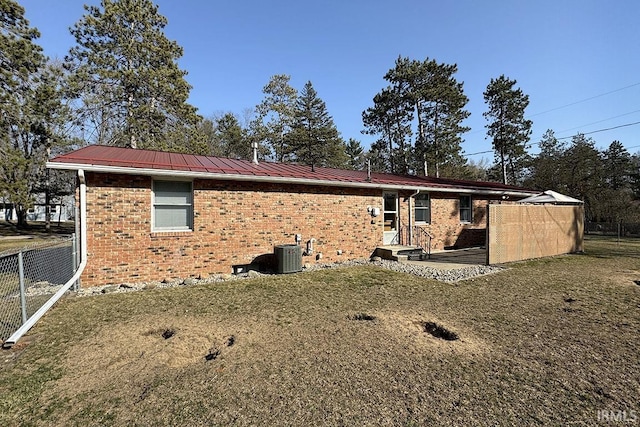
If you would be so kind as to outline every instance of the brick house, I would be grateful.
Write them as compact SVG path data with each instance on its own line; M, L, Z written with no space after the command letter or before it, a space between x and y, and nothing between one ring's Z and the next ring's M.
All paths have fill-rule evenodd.
M81 278L85 286L163 279L169 277L204 277L216 273L230 273L234 265L256 263L272 254L276 245L300 243L305 250L304 263L341 261L369 257L379 245L397 243L412 244L422 229L431 234L431 249L484 245L487 204L521 199L536 193L521 188L494 183L372 173L305 166L241 160L102 146L89 146L53 159L46 165L50 168L83 172L86 184L87 265Z

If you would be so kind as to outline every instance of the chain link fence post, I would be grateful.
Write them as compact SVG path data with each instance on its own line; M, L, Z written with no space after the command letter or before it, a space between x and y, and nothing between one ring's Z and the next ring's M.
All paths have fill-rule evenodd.
M24 264L23 253L21 250L18 254L18 263L19 283L19 287L21 308L22 324L24 324L27 320L27 316L26 295L24 279Z
M78 257L79 245L72 237L63 239L53 239L33 244L26 243L22 248L6 251L0 254L0 343L4 346L7 340L18 330L29 323L36 312L49 303L52 298L73 276L79 265Z

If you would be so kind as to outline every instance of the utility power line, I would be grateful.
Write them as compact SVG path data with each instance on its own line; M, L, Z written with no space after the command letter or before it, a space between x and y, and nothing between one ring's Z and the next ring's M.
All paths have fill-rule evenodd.
M573 102L556 107L540 112L525 116L527 119L572 106L608 95L614 93L638 86L640 86L640 82L638 82L627 86L603 93L599 94L586 98ZM572 130L599 123L616 118L635 113L640 111L640 109L632 112L623 114L613 117L590 123L590 124L580 126L573 128L560 131L558 132L560 133ZM476 130L468 133L469 136L483 132L483 130ZM477 154L483 154L487 152L482 152Z
M495 151L492 149L490 150L483 151L472 153L462 153L466 156L472 156L482 154L492 153ZM533 147L533 143L530 143L525 146L525 149L529 149Z
M588 135L601 132L612 130L620 128L632 126L640 124L640 121L636 121L638 122L634 122L616 126L607 128L600 129L588 132L583 132L585 133L579 132L583 135ZM576 135L572 135L570 136L555 138L559 140L571 138Z
M555 111L575 105L595 99L614 93L634 87L640 85L640 82L639 82L624 87L600 94L587 98L567 104L544 111L526 116L529 118L545 114L551 112Z
M634 126L640 124L640 120L636 122L628 123L620 125L607 128L598 129L593 131L587 132L577 132L583 135L587 135L613 130L620 128ZM467 156L472 156L481 154L485 154L494 152L494 150L486 150L482 151L473 153L463 153ZM568 136L562 137L556 137L557 140L561 140L566 139L573 138L576 134ZM530 143L525 146L525 150L533 147L533 143ZM636 146L624 147L628 150L632 148L640 147L640 145L634 145Z
M464 153L465 156L472 156L482 154L492 153L495 150L486 150L488 151L484 151L472 153Z
M611 117L586 124L567 129L562 130L557 132L561 134L565 132L582 128L614 119L625 116L640 112L640 110L637 110L630 112Z

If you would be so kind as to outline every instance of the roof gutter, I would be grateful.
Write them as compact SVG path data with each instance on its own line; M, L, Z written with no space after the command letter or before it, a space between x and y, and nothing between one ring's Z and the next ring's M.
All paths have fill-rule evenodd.
M135 168L116 166L91 165L75 163L47 162L46 167L51 169L68 170L78 170L83 169L88 172L109 173L164 177L193 178L235 181L261 182L291 184L312 185L339 187L376 189L387 190L403 190L414 189L418 191L431 192L492 195L499 196L505 195L526 197L539 193L531 191L498 190L474 189L449 189L431 186L410 186L370 182L334 181L314 179L248 175L189 171L146 168Z
M86 213L86 182L83 168L77 170L80 186L79 190L80 204L80 259L81 261L74 275L44 304L17 330L3 343L3 347L8 348L12 346L48 311L64 294L68 290L78 281L87 264L87 236Z

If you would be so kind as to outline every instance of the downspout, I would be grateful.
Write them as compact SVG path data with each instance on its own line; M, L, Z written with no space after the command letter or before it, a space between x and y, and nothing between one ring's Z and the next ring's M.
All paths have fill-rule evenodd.
M79 279L83 271L87 264L87 237L86 214L86 181L83 169L78 169L78 177L80 185L79 197L80 199L80 246L81 262L73 276L15 332L4 342L3 347L8 348L12 346L47 312Z
M408 204L409 204L408 208L409 230L409 245L412 246L413 244L413 230L412 217L412 213L411 200L421 192L421 190L416 190L416 192L410 195L408 199Z

